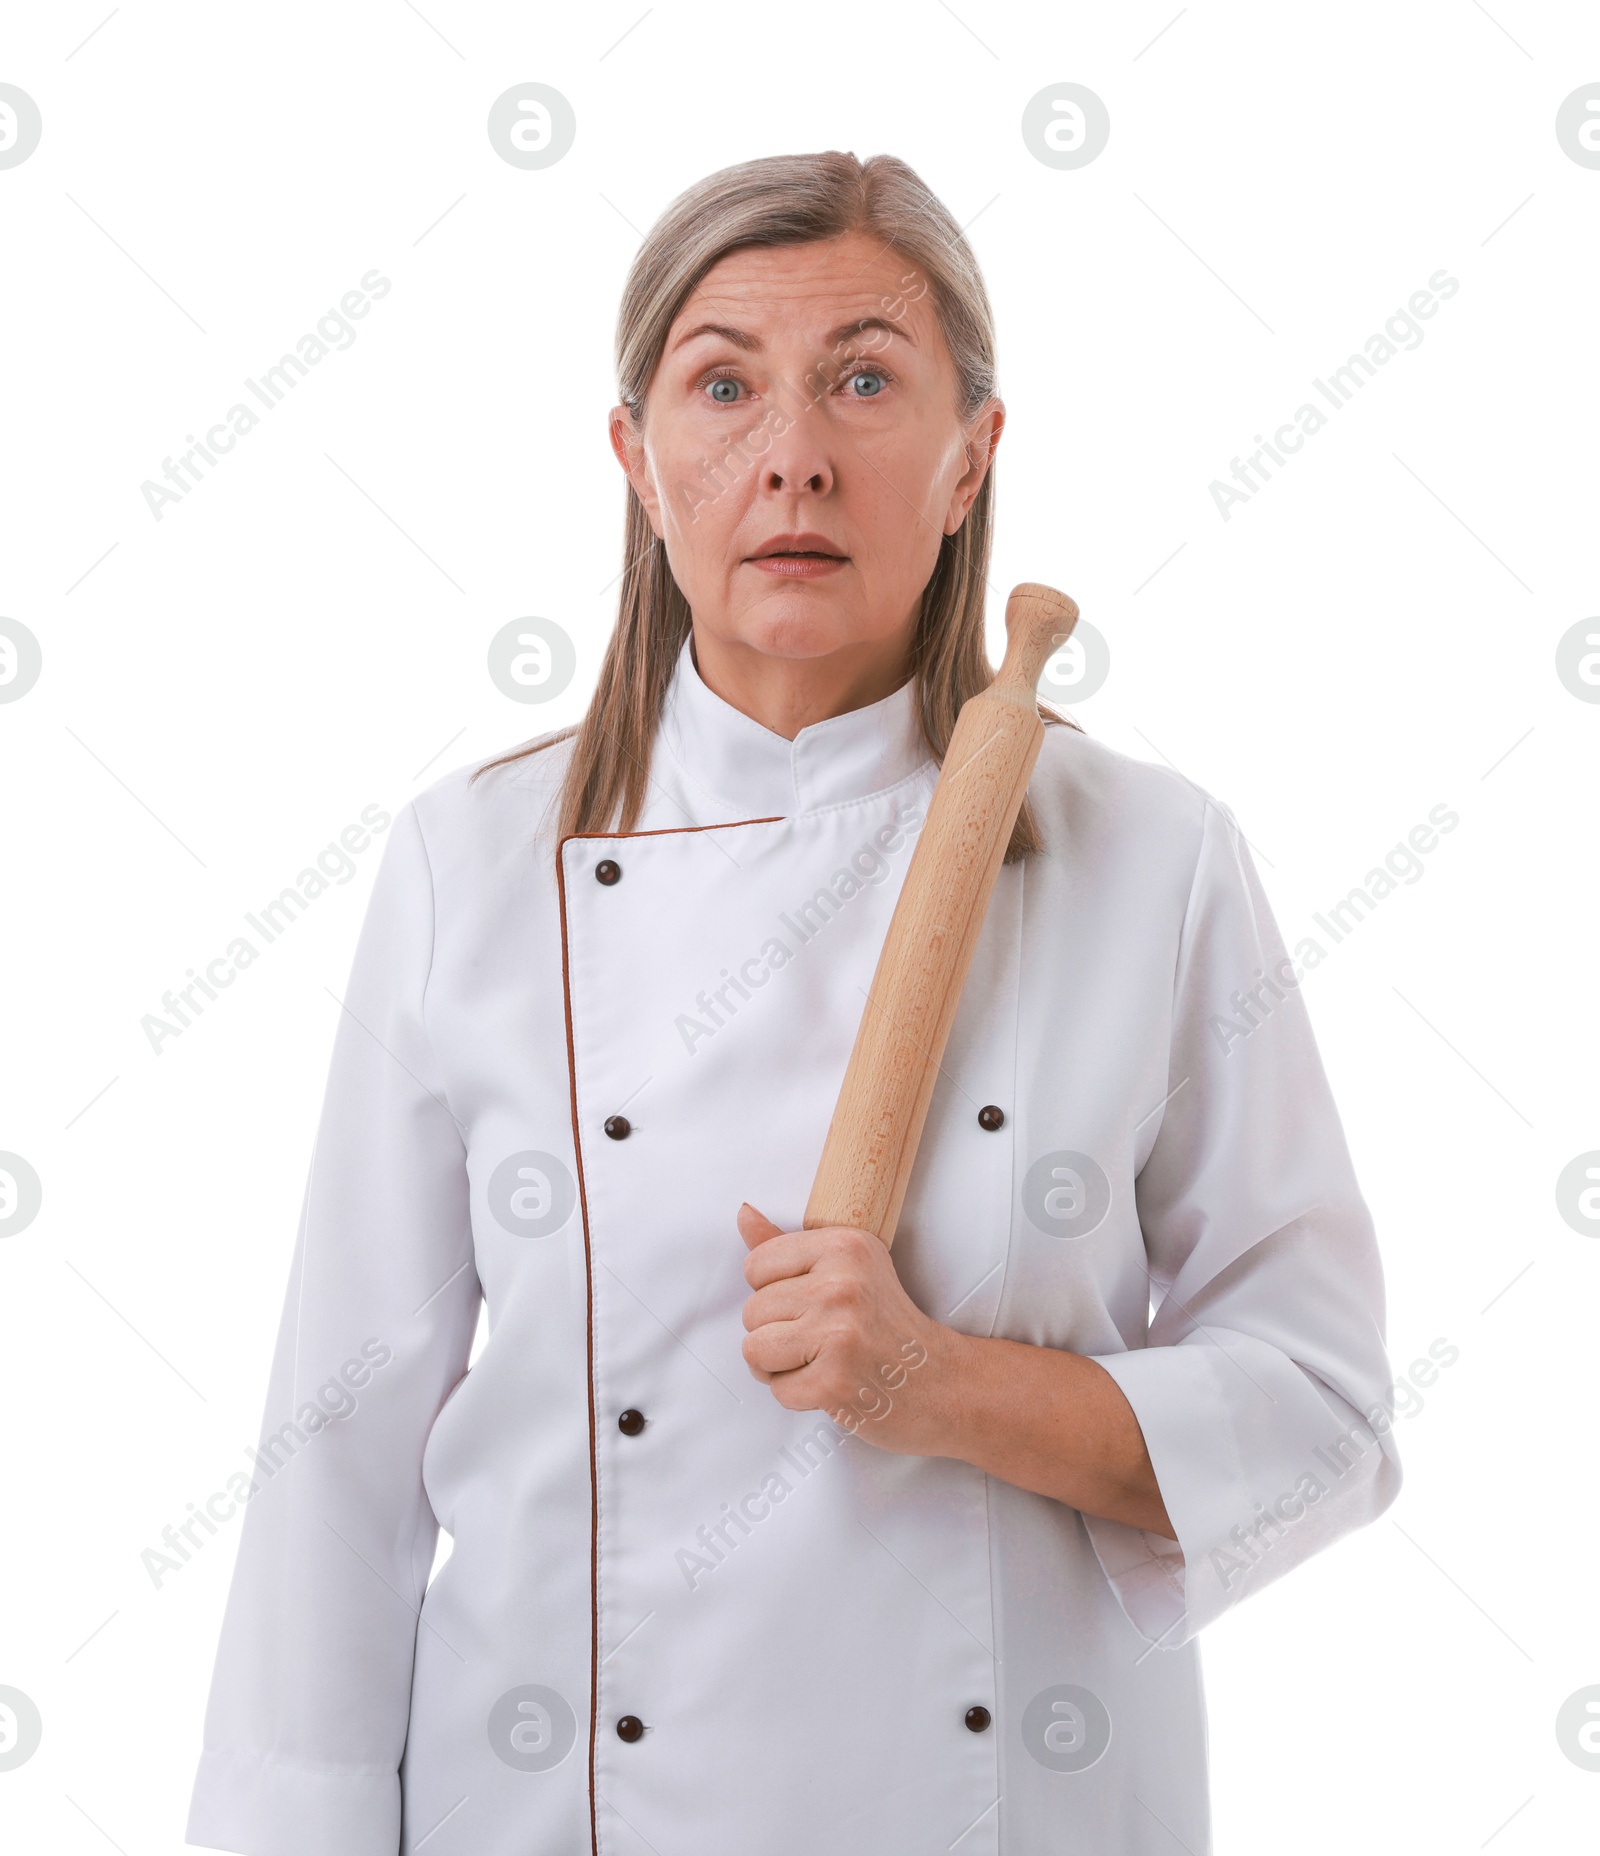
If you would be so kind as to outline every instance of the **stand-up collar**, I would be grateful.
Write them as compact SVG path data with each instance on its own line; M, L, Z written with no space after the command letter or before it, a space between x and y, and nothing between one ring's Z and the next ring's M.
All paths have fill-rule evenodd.
M803 728L792 741L770 730L720 698L704 683L693 661L690 637L685 637L665 700L660 740L688 779L729 811L730 817L787 816L865 797L898 784L932 760L917 717L914 679L879 701Z

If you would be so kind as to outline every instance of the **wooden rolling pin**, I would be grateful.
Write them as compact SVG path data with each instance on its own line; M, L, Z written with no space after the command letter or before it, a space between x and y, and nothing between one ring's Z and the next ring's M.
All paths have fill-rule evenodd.
M804 1228L843 1225L870 1231L891 1245L941 1060L991 893L1045 733L1035 695L1044 664L1070 635L1079 615L1073 599L1047 586L1023 582L1006 602L1007 648L998 676L961 708L886 936L829 1128L804 1217Z

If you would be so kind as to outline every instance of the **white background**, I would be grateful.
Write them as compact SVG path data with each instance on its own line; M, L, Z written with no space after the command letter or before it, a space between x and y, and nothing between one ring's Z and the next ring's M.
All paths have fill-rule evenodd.
M1594 613L1599 175L1557 145L1557 106L1600 75L1600 15L1576 4L1131 5L1038 12L966 1L826 10L372 3L239 9L190 3L14 11L0 68L43 112L38 151L0 176L4 388L0 608L41 640L43 676L0 716L4 882L1 1143L38 1169L44 1209L0 1248L0 1403L5 1471L0 1682L31 1695L45 1721L39 1753L0 1779L0 1834L14 1851L176 1856L238 1522L155 1589L139 1555L237 1470L256 1432L326 1063L377 846L159 1057L139 1022L361 813L580 713L613 617L624 486L604 438L617 296L642 232L681 187L750 156L833 147L905 157L968 227L996 306L1008 425L999 455L996 588L1037 579L1068 589L1111 644L1110 678L1076 713L1093 735L1143 759L1168 759L1237 812L1290 946L1440 803L1461 822L1306 981L1306 996L1385 1255L1396 1371L1442 1338L1460 1351L1399 1430L1407 1484L1391 1513L1220 1622L1205 1637L1218 1853L1592 1849L1600 1782L1557 1748L1558 1706L1600 1676L1594 1616L1593 1323L1600 1248L1557 1214L1557 1174L1597 1147L1594 792L1600 712L1557 680L1557 641ZM375 266L394 286L338 351L159 522L140 490ZM1223 520L1208 490L1442 267L1461 288L1278 476ZM485 671L489 637L531 613L558 620L579 646L572 688L538 709L503 697ZM508 166L484 130L493 99L528 79L560 89L578 114L574 149L546 171ZM1087 84L1111 111L1107 151L1075 172L1042 165L1019 131L1027 100L1057 80Z

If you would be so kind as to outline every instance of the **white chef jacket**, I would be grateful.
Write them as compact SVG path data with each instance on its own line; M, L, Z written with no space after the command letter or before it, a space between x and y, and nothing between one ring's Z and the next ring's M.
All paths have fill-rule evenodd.
M912 1300L955 1329L1086 1353L1115 1377L1139 1421L1177 1542L1012 1487L959 1460L887 1453L815 1412L789 1413L743 1363L741 1200L797 1229L883 937L935 779L911 688L782 739L708 690L686 643L674 670L637 830L553 840L554 799L569 746L427 788L398 815L383 853L337 1031L210 1698L187 1841L249 1856L691 1856L739 1850L767 1856L1167 1856L1210 1849L1199 1630L1394 1499L1399 1484L1375 1240L1291 965L1233 814L1191 780L1051 726L1029 789L1046 850L1001 870L950 1036L892 1255ZM430 1584L440 1526L454 1545ZM488 1338L469 1368L481 1297Z

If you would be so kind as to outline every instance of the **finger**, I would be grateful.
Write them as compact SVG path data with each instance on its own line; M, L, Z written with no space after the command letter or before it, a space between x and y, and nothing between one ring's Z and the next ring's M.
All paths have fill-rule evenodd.
M748 1247L752 1249L774 1236L781 1234L782 1229L746 1201L740 1207L736 1216L736 1226Z
M794 1320L809 1312L813 1298L808 1294L805 1277L790 1277L781 1279L760 1289L746 1299L742 1311L743 1325L748 1332L772 1322Z
M791 1372L808 1365L815 1356L816 1348L798 1321L766 1323L747 1335L742 1345L742 1351L748 1365L769 1375Z
M827 1375L821 1367L814 1365L772 1375L768 1386L775 1400L788 1411L825 1411L834 1400L827 1387Z
M823 1245L816 1232L782 1232L761 1242L747 1255L744 1267L745 1279L752 1289L760 1289L779 1280L804 1276L813 1268L822 1253Z

